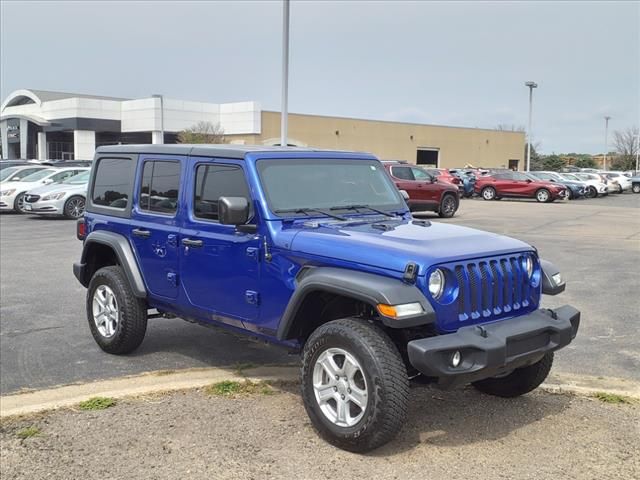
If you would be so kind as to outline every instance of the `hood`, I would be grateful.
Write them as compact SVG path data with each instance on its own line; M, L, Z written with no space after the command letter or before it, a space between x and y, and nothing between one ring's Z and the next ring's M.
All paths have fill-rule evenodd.
M83 192L87 190L87 184L74 184L56 183L44 185L33 188L28 191L28 193L43 196L47 194L58 192Z
M300 229L293 238L291 245L291 251L305 254L321 256L343 261L403 272L408 261L419 264L419 274L424 275L428 266L446 262L505 254L518 251L529 251L534 249L524 242L504 236L465 227L435 222L426 222L427 226L422 226L417 222L406 219L393 220L381 218L377 220L348 222L328 221L315 227L304 226L304 221L291 227Z
M4 191L5 190L16 189L16 191L23 192L35 187L42 185L39 181L33 182L29 182L12 181L8 182L3 182L1 185L0 190Z

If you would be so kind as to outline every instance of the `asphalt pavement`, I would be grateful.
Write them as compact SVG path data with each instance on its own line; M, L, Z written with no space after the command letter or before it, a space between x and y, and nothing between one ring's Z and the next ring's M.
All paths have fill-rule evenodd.
M241 363L268 364L297 362L297 358L278 348L218 329L207 328L174 319L151 320L144 342L134 354L120 357L108 355L99 350L90 334L85 315L85 291L73 276L71 266L80 256L81 243L75 239L75 223L71 221L2 214L0 218L0 392L4 395L20 390L110 378L147 371L212 366L228 366ZM640 261L640 195L626 194L602 199L542 204L533 202L464 200L457 215L445 222L465 225L516 237L535 245L543 256L560 267L568 282L567 292L560 296L545 299L547 307L570 303L582 310L583 320L578 338L556 357L555 371L586 375L615 377L640 380L640 350L638 314L640 310L640 279L637 272Z

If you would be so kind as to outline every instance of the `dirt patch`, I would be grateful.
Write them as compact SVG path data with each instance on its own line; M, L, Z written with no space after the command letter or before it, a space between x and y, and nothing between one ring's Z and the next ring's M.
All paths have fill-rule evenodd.
M436 479L501 478L566 479L640 478L640 404L605 404L596 399L540 392L511 400L488 397L470 389L447 392L421 387L412 389L409 419L400 436L392 443L368 455L356 455L333 448L317 437L308 420L295 387L286 383L270 395L253 394L230 397L208 394L202 389L118 401L116 405L100 411L62 410L49 414L1 421L0 438L3 478L30 479L107 478L168 479L180 478L201 479L275 478L320 479L347 476L351 478L401 479L424 478ZM22 438L24 429L34 429L38 434Z

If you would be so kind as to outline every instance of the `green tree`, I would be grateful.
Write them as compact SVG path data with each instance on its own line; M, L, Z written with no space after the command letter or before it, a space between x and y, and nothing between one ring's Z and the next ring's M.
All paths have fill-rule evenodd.
M565 166L565 162L562 158L554 154L543 157L542 162L544 170L555 171L559 171Z
M178 133L177 139L178 143L191 144L219 144L226 143L226 139L224 135L224 129L218 124L206 121L201 121L196 124Z

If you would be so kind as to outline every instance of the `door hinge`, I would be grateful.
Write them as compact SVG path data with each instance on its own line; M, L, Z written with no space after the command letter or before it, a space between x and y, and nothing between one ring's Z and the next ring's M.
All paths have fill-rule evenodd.
M246 290L248 291L245 291L245 301L249 304L254 305L258 305L259 303L259 293L255 291L250 290Z

